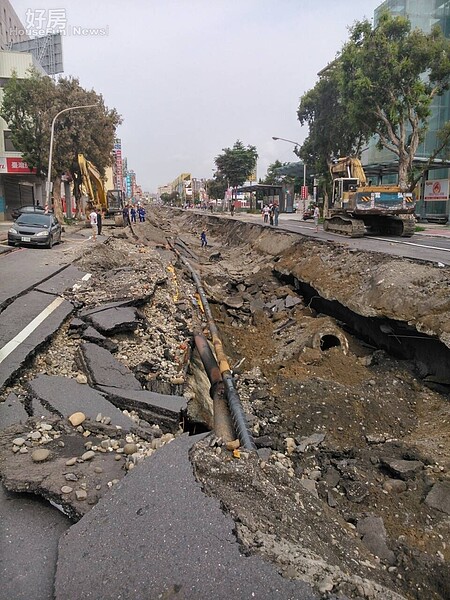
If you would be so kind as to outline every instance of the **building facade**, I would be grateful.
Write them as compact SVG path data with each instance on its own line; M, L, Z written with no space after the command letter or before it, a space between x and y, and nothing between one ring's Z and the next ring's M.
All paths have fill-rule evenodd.
M27 164L23 161L21 153L16 151L12 143L8 124L0 117L0 221L8 220L12 209L28 204L33 204L38 202L43 205L44 192L42 180L36 176L35 172L29 169ZM3 87L14 71L19 78L25 78L30 67L43 71L31 54L18 52L0 51L0 104L3 96Z
M9 0L2 0L0 7L0 50L9 50L12 43L21 42L27 40L28 37L24 31L24 28Z

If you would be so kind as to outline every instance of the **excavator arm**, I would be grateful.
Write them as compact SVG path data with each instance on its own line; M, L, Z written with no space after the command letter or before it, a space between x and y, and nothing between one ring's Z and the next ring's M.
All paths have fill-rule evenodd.
M90 161L86 160L83 154L78 154L78 162L82 178L82 184L86 193L94 205L98 208L105 210L107 209L107 199L103 181L99 172L96 168Z
M330 166L330 172L333 179L340 178L354 178L359 180L359 184L363 187L367 185L367 178L360 160L358 158L350 157L344 157L339 159Z

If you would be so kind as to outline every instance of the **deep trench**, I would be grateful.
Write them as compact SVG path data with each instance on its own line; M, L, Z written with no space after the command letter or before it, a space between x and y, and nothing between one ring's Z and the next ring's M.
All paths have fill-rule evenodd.
M422 379L425 384L442 393L450 394L450 349L437 338L420 332L414 327L405 322L386 318L365 317L351 310L336 300L328 300L322 297L316 289L307 283L301 281L291 274L282 273L275 270L274 273L281 282L292 285L298 294L303 297L305 304L315 311L334 318L344 330L374 348L383 350L396 358L412 362L418 377ZM322 339L320 348L324 350L336 345L332 340Z

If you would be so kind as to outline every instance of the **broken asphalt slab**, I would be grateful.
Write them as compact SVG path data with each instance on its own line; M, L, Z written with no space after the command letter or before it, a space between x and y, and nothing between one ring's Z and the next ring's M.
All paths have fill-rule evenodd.
M75 282L80 281L86 274L85 272L72 265L68 266L50 278L41 283L36 286L36 291L53 294L60 294L75 284Z
M62 323L73 310L73 305L60 297L38 292L32 291L19 298L11 305L6 308L0 315L0 388L8 382L23 366L26 360L34 353L36 349L53 335L59 328Z
M87 342L80 345L78 353L78 358L92 385L96 387L107 386L121 389L142 390L142 386L129 369L121 363L107 350L93 343Z
M25 422L28 418L28 415L23 404L15 394L11 392L7 397L5 401L0 403L0 430L5 428L13 424Z
M107 350L112 353L118 352L118 344L114 342L100 333L92 326L88 326L85 330L81 331L81 337L85 340L96 344Z
M100 385L99 390L105 393L111 401L115 405L122 409L134 410L150 423L155 423L174 432L178 429L183 416L186 412L187 408L187 399L181 396L169 395L161 394L145 390L133 390L119 389Z
M136 329L140 321L138 315L137 309L133 307L117 307L101 311L90 315L89 318L92 324L97 330L106 335L112 335L116 333L130 332Z
M36 496L29 494L18 494L6 491L0 484L0 512L1 516L0 537L1 556L0 565L0 586L2 598L12 600L48 600L53 599L53 587L59 538L71 525L69 519L49 504Z
M110 417L112 426L119 426L125 431L129 431L134 422L107 400L104 395L85 384L80 384L75 380L67 377L59 376L39 375L38 377L28 382L26 387L34 397L40 400L43 405L65 419L75 412L82 412L93 421L99 413L104 417Z
M283 579L271 564L256 556L247 557L241 554L234 533L234 521L222 512L219 501L204 494L196 479L187 453L196 439L184 436L175 440L144 461L124 479L115 486L108 497L102 500L61 538L55 580L55 600L77 600L100 599L142 600L150 598L179 598L185 600L197 600L204 598L226 600L230 598L268 600L279 598L286 600L317 600L310 587L302 582Z
M0 476L6 489L12 492L24 492L33 493L57 504L65 514L75 520L81 518L116 483L126 474L125 433L110 426L84 420L85 430L72 426L68 421L50 416L43 421L38 418L31 418L22 425L13 425L0 432ZM87 427L99 429L101 433L91 433ZM89 437L84 436L85 431L89 431Z

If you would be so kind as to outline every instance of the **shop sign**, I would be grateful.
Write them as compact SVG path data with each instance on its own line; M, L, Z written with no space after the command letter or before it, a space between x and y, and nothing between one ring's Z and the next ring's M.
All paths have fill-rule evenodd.
M447 201L449 194L449 179L442 179L440 180L430 180L425 182L425 188L424 199L427 201Z

